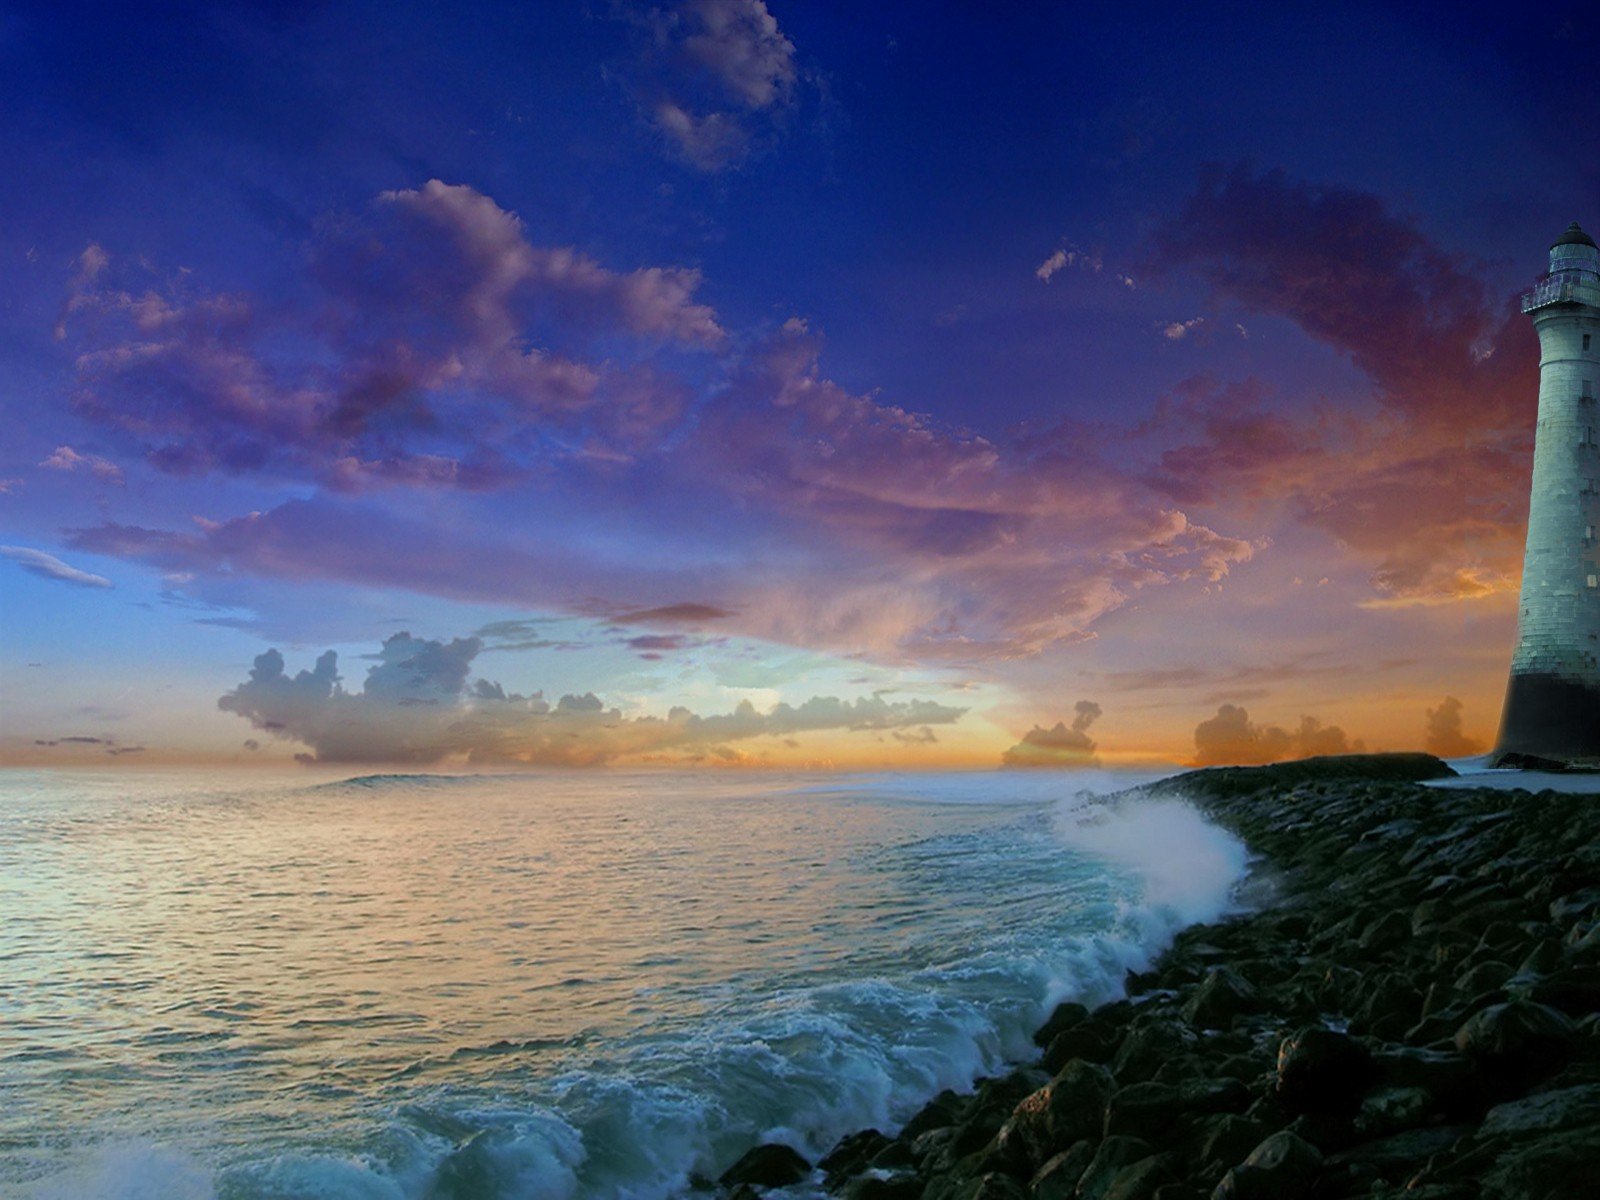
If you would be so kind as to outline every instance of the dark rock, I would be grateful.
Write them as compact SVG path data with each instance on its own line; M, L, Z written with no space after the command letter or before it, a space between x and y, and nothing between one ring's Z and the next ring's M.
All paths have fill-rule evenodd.
M1499 1105L1489 1110L1480 1128L1480 1137L1520 1137L1534 1134L1543 1135L1585 1126L1600 1128L1600 1085L1588 1084L1539 1093Z
M1112 1073L1124 1084L1149 1080L1164 1064L1174 1058L1188 1053L1197 1043L1196 1035L1185 1023L1157 1014L1132 1026L1125 1036L1111 1064Z
M1504 752L1492 759L1490 765L1493 769L1506 769L1548 773L1564 773L1570 769L1570 764L1562 760L1552 759L1536 755L1517 752Z
M1456 1033L1455 1046L1479 1065L1493 1095L1512 1095L1560 1068L1571 1055L1577 1032L1570 1019L1555 1009L1527 1001L1517 1000L1482 1009L1467 1020Z
M1425 1124L1436 1109L1434 1097L1425 1087L1385 1087L1368 1094L1363 1100L1354 1120L1354 1131L1357 1136L1367 1138L1384 1136Z
M967 1100L953 1091L947 1089L939 1094L908 1121L900 1132L900 1138L909 1141L929 1130L954 1125L960 1120L967 1107Z
M1190 1024L1200 1028L1225 1028L1231 1024L1235 1016L1254 1010L1258 1005L1258 996L1255 988L1235 971L1227 967L1218 967L1210 970L1183 1008L1183 1015Z
M1049 1159L1031 1179L1029 1191L1036 1200L1066 1200L1075 1195L1078 1183L1096 1153L1096 1143L1084 1139Z
M1453 1148L1468 1130L1462 1126L1417 1129L1406 1131L1351 1147L1332 1159L1335 1164L1356 1167L1364 1174L1375 1174L1394 1181L1407 1178L1432 1158Z
M1357 943L1357 948L1366 953L1379 953L1404 944L1412 937L1411 922L1399 912L1392 910L1373 922L1364 929Z
M1083 1023L1089 1016L1089 1011L1086 1006L1075 1002L1066 1002L1057 1006L1050 1017L1034 1036L1034 1043L1042 1048L1048 1047L1054 1038L1067 1030Z
M876 1129L868 1129L848 1135L842 1139L816 1164L825 1173L828 1187L833 1190L842 1185L846 1177L863 1171L874 1157L890 1144L891 1139Z
M1499 1200L1592 1200L1595 1195L1595 1164L1600 1162L1600 1129L1590 1128L1556 1135L1505 1149L1498 1153L1481 1180L1481 1195Z
M918 1160L915 1149L923 1137L936 1133L943 1135L942 1141L945 1146L953 1141L956 1130L952 1128L939 1130L929 1131L912 1141L907 1141L903 1136L890 1142L874 1155L868 1165L874 1169L897 1170L913 1166Z
M1239 1163L1261 1142L1268 1131L1261 1122L1231 1114L1207 1120L1198 1129L1199 1166L1213 1179L1231 1165Z
M1049 1139L1056 1149L1067 1147L1079 1140L1098 1137L1104 1122L1105 1106L1116 1084L1107 1068L1091 1063L1078 1061L1068 1064L1049 1084L1050 1095L1046 1111L1046 1130Z
M1279 1102L1288 1113L1346 1113L1355 1111L1362 1094L1373 1082L1376 1072L1370 1053L1354 1038L1325 1028L1308 1027L1285 1039L1279 1049L1275 1090Z
M954 1191L955 1200L1025 1200L1027 1195L1021 1183L1007 1175L996 1173L991 1173L975 1179Z
M851 1180L842 1193L844 1200L920 1200L925 1185L923 1180L911 1173L896 1173L887 1175L869 1174L861 1175Z
M1289 1131L1280 1131L1263 1140L1243 1162L1228 1172L1213 1193L1213 1200L1295 1200L1308 1194L1323 1165L1323 1155L1312 1145Z
M748 1151L719 1177L718 1183L732 1189L742 1183L761 1188L783 1187L798 1182L810 1173L811 1167L809 1162L789 1146L778 1144L762 1144Z
M1090 1020L1066 1030L1052 1038L1041 1060L1046 1070L1058 1071L1074 1058L1095 1063L1108 1063L1115 1052L1117 1043L1114 1030L1092 1018Z
M1119 1170L1104 1193L1104 1200L1153 1200L1156 1190L1165 1185L1178 1181L1167 1155L1156 1155L1125 1166Z
M1115 1136L1106 1139L1100 1143L1079 1181L1077 1193L1078 1200L1104 1200L1116 1177L1124 1167L1151 1157L1154 1151L1150 1144L1136 1137Z
M1249 1088L1239 1079L1227 1077L1217 1078L1198 1077L1186 1080L1179 1085L1179 1107L1187 1114L1209 1114L1225 1112L1240 1112L1248 1106L1252 1099Z
M1547 977L1513 989L1522 998L1557 1009L1573 1017L1581 1017L1600 1010L1600 966L1576 966L1567 969L1551 971Z
M1105 1107L1104 1136L1128 1135L1159 1143L1181 1116L1180 1090L1172 1085L1155 1082L1131 1084L1113 1093Z

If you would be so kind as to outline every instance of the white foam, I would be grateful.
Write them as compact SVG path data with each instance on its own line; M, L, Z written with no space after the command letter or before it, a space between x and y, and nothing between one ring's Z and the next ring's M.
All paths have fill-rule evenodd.
M119 1140L83 1148L72 1163L44 1178L22 1186L18 1200L214 1200L216 1194L210 1171L180 1152L145 1141Z

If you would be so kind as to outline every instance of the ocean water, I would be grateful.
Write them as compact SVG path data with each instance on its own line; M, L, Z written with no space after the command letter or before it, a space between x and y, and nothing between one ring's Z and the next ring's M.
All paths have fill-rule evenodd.
M931 1096L1033 1055L1029 1034L1062 998L1108 999L1184 925L1222 912L1247 860L1243 847L1179 801L1102 802L1094 795L1138 781L1127 776L1005 773L828 776L590 772L492 776L288 777L18 772L0 773L0 1196L28 1199L494 1198L666 1200L764 1140L783 1140L814 1156L857 1127L894 1128Z

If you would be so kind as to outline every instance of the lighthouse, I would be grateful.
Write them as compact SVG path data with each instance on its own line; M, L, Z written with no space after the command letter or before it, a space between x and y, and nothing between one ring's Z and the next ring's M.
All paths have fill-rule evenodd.
M1600 495L1600 404L1595 397L1600 378L1600 248L1575 222L1551 246L1549 271L1522 299L1521 310L1531 317L1541 345L1538 409L1529 516L1518 617L1518 631L1496 753L1600 764Z

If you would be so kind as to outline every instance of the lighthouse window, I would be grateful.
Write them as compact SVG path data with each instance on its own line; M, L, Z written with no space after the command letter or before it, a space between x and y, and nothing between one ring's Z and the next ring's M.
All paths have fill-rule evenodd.
M1587 587L1592 589L1600 587L1600 576L1591 574L1587 576Z
M1591 343L1591 334L1584 334L1582 337L1582 349L1586 351L1590 349Z

